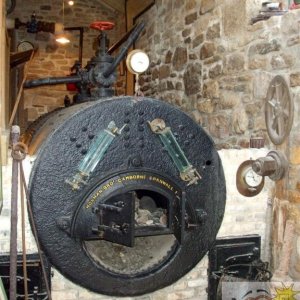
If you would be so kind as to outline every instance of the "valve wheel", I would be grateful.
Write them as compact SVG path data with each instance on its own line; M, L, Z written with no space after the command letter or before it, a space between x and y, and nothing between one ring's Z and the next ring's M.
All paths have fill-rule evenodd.
M288 85L284 77L278 75L274 77L269 86L266 99L265 110L265 118L266 126L269 136L271 140L275 145L279 145L283 143L286 138L289 134L293 123L294 107L293 100L290 94Z
M95 29L101 31L110 30L114 28L115 24L113 22L105 21L96 21L90 24L90 28Z

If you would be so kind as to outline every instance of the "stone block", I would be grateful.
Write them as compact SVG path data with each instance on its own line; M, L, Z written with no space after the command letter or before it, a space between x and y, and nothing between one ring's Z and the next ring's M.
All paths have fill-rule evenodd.
M172 59L172 55L173 55L172 51L168 50L165 57L165 64L167 64L171 63Z
M282 33L286 36L290 36L295 34L299 34L299 30L298 26L299 16L297 12L298 11L291 11L288 13L284 14L281 18L281 22L282 26L280 28Z
M215 52L216 48L214 43L210 42L205 42L202 46L200 50L200 59L203 60L213 56Z
M268 61L267 57L261 56L254 56L249 59L248 65L249 69L253 70L258 69L266 69L267 67Z
M282 53L284 54L273 55L271 61L271 65L274 70L284 69L286 68L290 68L294 65L295 61L294 57L291 55L286 54Z
M240 134L244 133L248 128L249 121L248 116L243 106L241 105L235 109L232 116L232 122L235 133Z
M225 61L224 72L228 73L237 72L244 70L245 64L245 58L243 54L239 53L235 53L227 56Z
M222 90L220 94L220 96L219 105L220 105L222 109L231 109L241 102L241 97L240 93L236 93L231 91L226 90Z
M211 57L205 60L204 63L206 65L212 64L216 62L218 62L222 63L222 56L218 54L216 54Z
M182 47L177 47L175 50L172 61L173 68L177 71L178 71L182 70L187 62L187 49Z
M291 147L290 152L290 159L289 159L291 164L298 165L300 164L300 146L296 147Z
M194 39L192 44L193 48L195 48L199 46L204 40L204 35L202 32L201 34L195 37L195 39Z
M182 37L185 37L189 36L191 32L191 28L187 28L183 30L182 33Z
M203 96L204 98L208 98L212 99L219 98L220 96L219 89L219 85L217 81L209 80L211 81L206 81L203 85Z
M223 66L221 64L218 64L214 65L214 66L210 68L209 73L209 78L214 79L221 75L223 71Z
M257 54L263 55L267 54L271 52L278 51L281 49L281 45L279 41L275 39L274 39L269 42L265 41L264 41L256 43L251 46L250 47L248 51L248 56L250 57Z
M296 191L288 191L288 193L289 201L295 203L300 204L300 192ZM299 215L300 217L300 214Z
M186 16L185 19L185 24L188 25L194 22L197 18L197 12L193 12L195 13L192 13Z
M267 72L261 71L257 71L259 72L254 73L254 79L253 92L254 98L259 99L265 99L265 97L266 97L269 85L273 77L273 75Z
M214 9L216 5L216 4L215 0L203 0L201 1L200 14L204 15L202 14L204 14Z
M290 83L291 87L293 87L300 86L300 72L298 72L290 74Z
M230 130L229 127L230 125L228 116L227 116L224 114L219 114L215 115L209 116L208 120L209 132L214 137L222 139L228 137L229 135Z
M216 23L216 24L211 25L213 26L208 27L206 34L206 39L208 40L212 40L216 38L220 38L220 23Z
M185 9L187 10L191 10L196 8L196 0L186 0L185 3Z
M288 39L286 43L288 47L290 47L296 45L300 43L300 38L298 34L295 36L293 36L289 38Z
M202 100L197 103L197 108L199 112L206 113L212 113L214 110L214 105L212 100L210 99L204 99L206 100Z
M166 65L162 65L159 69L159 79L161 80L169 77L170 75L170 67Z
M190 63L192 64L188 64L183 76L185 90L185 94L188 96L196 94L201 91L201 87L200 78L202 70L201 65L198 63Z

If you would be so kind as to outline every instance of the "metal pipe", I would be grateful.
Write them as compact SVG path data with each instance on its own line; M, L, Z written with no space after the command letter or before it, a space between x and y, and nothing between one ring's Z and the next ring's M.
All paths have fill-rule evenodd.
M117 49L126 41L128 37L136 27L136 25L134 26L127 32L122 36L120 40L119 40L114 44L111 46L107 52L109 53L107 54L111 54Z
M84 28L82 27L65 27L64 30L67 31L74 31L78 30L80 34L79 39L79 61L81 64L82 66L83 50L83 36Z
M22 248L23 268L23 274L24 278L23 280L24 284L24 288L25 300L28 300L28 281L27 283L28 278L27 274L27 270L26 243L25 223L25 207L24 190L22 186L20 187L21 203L21 210L22 238ZM20 172L20 182L22 182L22 175Z
M10 286L9 293L10 299L16 299L17 285L17 234L18 212L18 161L15 159L13 159L12 166L12 177L11 200L11 218L10 241ZM11 135L12 145L16 144L19 140L20 132L20 126L13 126L11 131Z
M141 23L136 26L136 27L130 35L124 46L122 48L120 52L115 58L112 64L103 72L103 76L106 78L110 76L114 71L118 65L124 58L125 57L128 50L133 44L137 39L144 28L146 23L142 22Z
M24 87L26 88L30 88L39 86L44 85L52 85L70 83L76 83L81 81L82 79L81 77L76 75L76 76L57 77L53 77L43 78L41 79L29 80L24 83Z

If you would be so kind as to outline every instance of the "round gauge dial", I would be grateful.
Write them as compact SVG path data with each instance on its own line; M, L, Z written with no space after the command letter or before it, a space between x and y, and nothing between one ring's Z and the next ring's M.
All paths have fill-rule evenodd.
M126 60L126 64L129 71L134 74L139 74L143 73L148 69L150 62L148 55L143 51L138 49L131 51L128 55Z
M254 172L252 168L253 160L247 160L242 163L239 167L237 171L236 178L236 184L237 188L240 193L241 194L248 197L252 197L260 193L263 188L264 184L264 177L260 176Z
M244 179L245 179L246 184L250 187L254 188L260 185L263 179L263 177L255 173L253 169L251 167L246 170L245 171Z
M34 49L34 45L31 42L27 41L23 41L19 43L17 47L17 51L20 52L27 51L33 49Z

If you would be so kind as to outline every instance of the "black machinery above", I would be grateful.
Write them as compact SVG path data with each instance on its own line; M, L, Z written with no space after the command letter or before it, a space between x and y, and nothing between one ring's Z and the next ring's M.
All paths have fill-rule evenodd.
M32 140L28 139L30 152L37 154L30 180L30 198L39 239L42 248L52 264L65 276L76 283L95 292L117 296L131 296L144 294L164 287L176 281L193 268L203 257L214 242L224 214L226 191L222 165L212 140L203 129L186 114L165 102L143 97L107 97L112 94L111 83L115 77L114 69L144 26L143 23L135 28L117 58L109 58L103 33L100 39L102 46L87 68L78 70L73 78L68 77L43 79L27 82L26 87L65 82L75 82L89 85L93 84L92 102L82 98L82 103L56 111L36 123L34 131L29 130Z
M29 88L45 85L53 85L65 83L75 83L80 93L75 98L75 102L78 103L89 100L95 100L101 97L107 97L114 96L114 91L112 87L117 78L116 69L119 64L125 57L129 48L133 45L144 28L145 24L142 22L138 24L129 32L130 34L126 42L125 42L118 55L114 58L110 55L108 47L109 43L105 30L111 30L114 26L114 24L110 22L95 22L90 25L91 28L101 31L98 38L99 42L99 49L94 57L90 60L85 68L83 68L77 64L74 65L75 72L72 76L44 78L40 79L26 81L24 87Z

